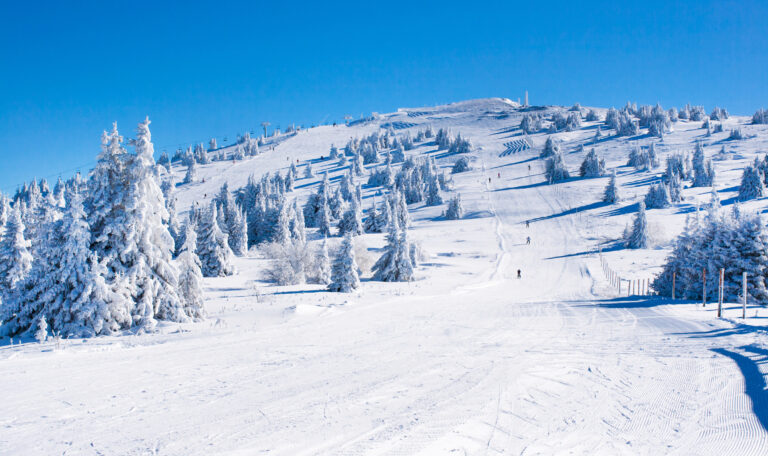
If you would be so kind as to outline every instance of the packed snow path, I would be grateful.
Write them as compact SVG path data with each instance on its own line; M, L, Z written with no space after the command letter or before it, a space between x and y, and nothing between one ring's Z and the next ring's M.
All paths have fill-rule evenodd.
M239 308L241 320L211 319L209 328L165 335L95 339L58 351L5 347L1 349L0 454L404 454L730 454L765 454L768 443L764 391L759 390L765 353L747 344L751 337L712 319L711 312L684 311L657 302L616 297L605 281L594 251L595 222L572 209L584 203L581 194L542 184L541 165L530 150L500 159L501 144L487 144L480 154L482 167L458 181L462 194L476 212L491 216L462 222L476 230L467 234L487 243L494 258L483 271L454 277L450 285L388 284L380 288L397 291L379 300L360 299L355 295L328 298L336 305L319 305L316 290L257 298L243 276L213 282L207 291L214 305ZM417 225L413 231L429 230L431 225Z

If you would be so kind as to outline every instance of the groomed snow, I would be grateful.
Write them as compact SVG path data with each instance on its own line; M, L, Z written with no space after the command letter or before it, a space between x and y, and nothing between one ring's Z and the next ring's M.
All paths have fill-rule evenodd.
M453 175L467 214L461 221L440 220L441 207L410 206L414 225L408 234L430 254L411 283L374 283L365 270L359 293L329 293L316 284L280 287L261 281L265 261L256 250L235 262L239 275L205 280L208 320L197 324L160 326L158 333L40 343L2 340L0 348L0 454L221 454L242 455L265 454L724 454L757 455L768 453L765 309L750 306L745 322L736 303L726 306L725 319L716 319L713 306L618 294L605 278L596 249L620 237L653 175L624 167L630 147L649 138L607 138L594 147L617 172L623 201L610 206L597 203L608 178L574 179L555 185L543 184L543 162L536 157L547 135L530 135L534 148L504 155L505 145L519 135L520 107L508 100L488 98L438 107L401 110L355 126L315 127L262 147L262 154L241 162L216 162L198 167L198 183L178 186L179 210L210 199L226 180L232 190L245 184L249 175L285 169L291 161L312 161L317 178L297 180L294 194L302 202L328 169L335 183L343 170L318 159L331 147L378 130L381 124L410 125L411 133L427 124L469 137L475 146L472 171ZM708 158L724 144L735 157L716 163L718 189L725 206L734 195L742 169L768 142L767 126L744 127L757 138L728 143L728 128L748 119L732 116L723 132L704 139L698 122L680 122L657 148L662 162L668 152L693 149L691 140L705 139ZM647 211L655 247L641 250L605 249L605 260L626 279L645 279L656 274L694 201L708 202L709 187L683 190L687 200L668 209ZM582 130L558 134L573 176L583 158L575 146L593 137L596 122L584 122ZM369 247L368 267L384 243L384 234L367 234L357 239ZM442 155L427 143L408 153ZM764 209L765 199L744 204L742 210ZM449 169L456 157L437 158L440 168ZM364 210L369 208L373 189L364 189ZM175 166L178 183L186 170Z

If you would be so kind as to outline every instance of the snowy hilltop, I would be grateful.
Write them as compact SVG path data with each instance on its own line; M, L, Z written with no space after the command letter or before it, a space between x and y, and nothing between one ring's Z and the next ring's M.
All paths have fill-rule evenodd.
M314 126L254 137L246 132L230 145L218 138L167 154L154 154L149 118L139 123L132 139L123 138L116 125L104 132L95 169L53 184L34 180L0 201L0 361L4 374L0 387L9 393L0 410L4 418L0 444L9 454L96 453L109 454L280 454L627 453L764 454L768 449L768 415L764 368L768 265L768 233L763 215L768 205L768 112L760 109L751 116L736 116L721 107L628 105L617 108L523 105L504 98L490 98L367 116L341 124Z

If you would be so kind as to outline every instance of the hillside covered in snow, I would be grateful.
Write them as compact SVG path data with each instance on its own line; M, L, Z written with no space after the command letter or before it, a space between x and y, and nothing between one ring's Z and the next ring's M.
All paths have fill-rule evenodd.
M0 361L4 399L0 404L0 454L667 454L765 454L768 449L768 394L766 390L768 232L761 216L768 206L768 113L736 117L723 109L640 107L523 106L507 99L496 98L417 108L255 138L245 135L234 144L194 145L173 157L155 156L148 121L140 123L135 139L123 139L116 127L105 134L98 166L89 174L56 183L32 182L0 202L3 230L0 240ZM723 304L718 318L719 275L723 270Z

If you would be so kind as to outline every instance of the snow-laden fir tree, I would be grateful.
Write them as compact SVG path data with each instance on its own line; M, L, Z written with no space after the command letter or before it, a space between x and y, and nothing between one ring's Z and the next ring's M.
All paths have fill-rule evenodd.
M620 111L618 119L618 127L616 131L617 136L636 136L639 132L639 128L638 124L632 117L629 113L625 111Z
M400 227L404 227L406 228L411 226L411 221L410 216L408 210L408 206L405 197L403 193L398 191L391 194L391 214L398 218L398 223Z
M587 154L580 167L580 173L581 177L600 177L605 175L605 161L597 156L595 149L593 147Z
M697 142L694 151L692 165L693 163L693 174L694 174L692 186L695 187L707 187L713 185L714 178L714 174L711 162L705 162L705 158L703 146L700 142Z
M327 240L325 237L318 250L316 251L314 263L315 277L315 281L320 284L327 285L331 284L331 266L327 244Z
M30 252L31 242L24 238L24 233L25 229L18 206L14 206L5 227L5 233L0 244L0 286L3 300L7 300L13 289L19 281L23 280L32 267L32 256Z
M121 294L115 293L105 279L107 269L90 250L91 234L83 208L81 195L72 191L68 197L67 208L62 219L47 227L45 243L47 247L36 259L28 276L20 285L12 300L7 302L0 317L5 322L1 329L9 336L34 331L37 320L44 316L49 320L53 331L66 337L92 336L102 334L109 334L132 325L132 312L134 304L126 288L120 288Z
M228 222L228 241L231 249L236 256L243 256L247 253L248 245L248 231L247 218L237 207L233 205Z
M645 203L640 201L638 213L635 216L629 236L626 240L626 246L632 249L647 248L649 244L648 239L648 232L646 212Z
M377 210L375 197L374 197L370 208L363 222L364 231L368 233L377 233L382 231L382 217ZM386 207L386 200L385 205Z
M752 119L752 123L755 124L768 124L768 110L764 109L758 109L753 115Z
M195 182L197 175L196 168L196 164L194 160L193 160L188 163L188 167L184 178L183 181L184 184L187 184Z
M334 259L331 274L331 282L328 287L328 291L349 293L357 289L360 285L354 247L354 237L348 232L344 237L341 245Z
M616 173L613 169L609 181L604 191L602 201L609 204L613 204L619 201L619 197L618 192L616 181Z
M544 146L540 154L540 158L547 158L552 156L560 152L560 145L555 141L551 135L547 137L547 138Z
M667 186L662 183L657 183L650 186L649 190L644 199L645 207L649 209L665 208L669 206L670 202Z
M348 233L354 236L363 234L364 228L363 230L362 212L357 197L353 196L346 210L339 221L338 227L339 231L339 235L345 235Z
M397 225L397 220L393 219L388 229L387 242L382 255L372 268L374 280L389 282L400 282L411 281L414 279L413 272L414 266L410 254L410 244L407 237L407 229L401 228Z
M217 221L217 207L214 201L212 202L209 209L198 222L198 237L197 254L201 262L201 268L202 272L205 277L217 277L233 275L235 271L232 262L233 253L228 243L228 237L220 228Z
M570 175L565 165L562 153L558 152L547 159L545 166L545 174L547 182L551 184L557 182L569 179Z
M601 120L599 115L594 109L590 109L587 114L586 117L586 121L590 122L599 121Z
M331 211L329 207L328 200L325 196L325 194L322 194L321 208L317 216L317 221L318 233L323 236L327 237L331 236Z
M209 145L208 150L211 151L218 149L217 141L216 138L211 138L209 142Z
M619 111L612 107L606 112L605 122L606 126L611 129L618 130L619 126Z
M291 213L291 224L290 228L291 232L291 238L295 241L303 243L306 241L305 223L302 210L298 207L298 201L294 198L293 207Z
M760 170L750 163L744 170L738 192L738 200L745 201L761 197L765 195L765 187L763 182L764 178Z
M287 203L284 199L279 202L279 209L278 216L273 238L273 242L284 244L291 241L292 237L290 227L290 210Z
M443 199L440 193L440 187L437 174L432 174L428 177L427 192L425 202L427 206L435 206L443 204Z
M443 213L443 217L448 220L457 220L463 218L464 213L464 209L461 200L460 194L457 194L448 201L445 211Z
M358 153L353 156L351 169L353 175L358 176L363 176L365 173L365 168L363 162L362 156Z
M204 303L202 265L196 253L197 249L197 234L192 226L188 225L185 231L184 242L176 259L176 262L179 273L178 288L179 296L183 302L185 314L194 319L201 319L205 316Z
M669 196L669 201L673 203L681 202L683 200L682 189L683 191L682 182L678 173L672 172L669 167L667 171L664 178L668 190Z
M304 177L306 178L310 178L314 177L314 173L313 171L311 162L307 162L306 167L305 165Z

